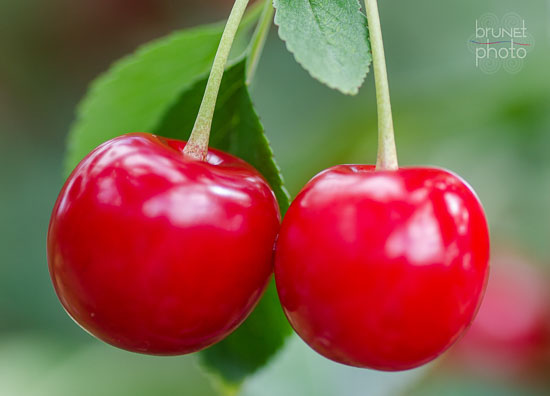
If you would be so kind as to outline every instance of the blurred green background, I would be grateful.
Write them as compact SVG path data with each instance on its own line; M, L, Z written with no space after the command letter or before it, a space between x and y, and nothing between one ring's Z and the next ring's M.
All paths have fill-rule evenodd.
M270 364L243 384L242 396L347 395L550 395L550 287L550 45L550 1L470 0L451 2L420 0L411 2L382 1L380 5L393 102L396 136L401 165L421 164L443 166L460 174L474 186L487 210L493 241L493 272L495 279L509 279L486 309L481 309L479 325L472 328L472 341L468 336L442 358L424 368L403 373L382 373L339 366L318 356L294 336ZM116 59L134 50L138 45L176 29L219 20L229 13L231 0L197 0L0 0L0 396L53 395L219 395L219 386L197 365L195 357L161 358L136 355L107 346L83 332L64 312L50 284L45 254L46 234L50 212L62 184L63 145L77 105L89 82ZM376 116L372 74L357 97L345 97L315 82L295 61L272 31L251 92L292 195L296 194L308 179L327 166L349 162L374 162L376 153ZM476 19L489 12L500 17L511 11L523 17L536 43L519 72L486 74L475 68L475 60L466 43L474 31Z

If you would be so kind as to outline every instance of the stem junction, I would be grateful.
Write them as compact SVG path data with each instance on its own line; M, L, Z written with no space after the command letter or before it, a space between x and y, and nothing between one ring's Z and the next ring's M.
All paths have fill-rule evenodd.
M250 0L236 0L233 7L224 30L213 64L204 95L191 135L183 151L184 156L193 159L202 161L206 160L208 149L209 138L217 97L231 48L241 21L249 1Z

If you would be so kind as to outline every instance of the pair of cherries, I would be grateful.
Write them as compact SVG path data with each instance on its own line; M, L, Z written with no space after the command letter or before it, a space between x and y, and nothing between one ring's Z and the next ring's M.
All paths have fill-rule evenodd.
M314 349L331 360L354 366L384 370L410 369L434 359L453 344L471 323L480 303L488 274L489 239L486 220L479 200L467 183L445 170L430 168L405 168L394 171L377 171L370 165L340 165L324 171L311 180L292 203L281 225L277 201L267 182L251 165L229 154L211 148L204 162L183 156L184 142L136 132L116 138L98 147L77 166L63 188L53 211L48 236L48 262L55 289L68 314L88 332L108 343L130 351L159 355L174 355L195 352L222 340L243 322L259 300L274 270L281 304L293 328Z

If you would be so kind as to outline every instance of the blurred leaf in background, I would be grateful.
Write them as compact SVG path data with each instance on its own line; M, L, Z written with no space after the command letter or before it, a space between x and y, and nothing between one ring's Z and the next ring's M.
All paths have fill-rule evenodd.
M181 394L212 396L218 395L212 384L200 370L194 356L171 358L162 358L128 353L117 350L109 346L99 343L89 346L70 349L41 337L26 337L11 337L0 343L0 396L50 396L71 395L94 396L100 395L165 396Z

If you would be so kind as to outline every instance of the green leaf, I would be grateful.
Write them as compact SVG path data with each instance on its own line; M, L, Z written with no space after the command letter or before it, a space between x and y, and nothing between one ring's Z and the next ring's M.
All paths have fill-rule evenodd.
M361 13L358 0L273 0L276 11L275 22L279 27L279 35L286 43L288 50L294 54L296 60L315 78L333 89L337 89L346 94L356 94L365 79L372 58L369 43L366 17Z
M282 311L278 298L275 282L272 280L262 299L250 316L237 330L221 342L201 352L202 361L208 369L212 369L220 375L225 383L238 385L248 376L254 373L260 368L270 361L283 346L287 337L292 334L292 330Z
M264 134L262 126L254 110L245 82L245 71L246 61L243 59L226 70L220 90L211 131L211 146L237 155L256 167L264 176L274 190L283 213L288 207L288 195L282 184L280 173L272 158L272 153ZM262 299L252 314L237 330L224 340L201 353L202 361L207 368L221 375L225 383L238 384L247 376L253 373L262 366L280 349L291 330L280 306L274 283L272 281ZM181 131L191 131L206 84L205 78L183 94L177 103L168 113L155 133L167 137L181 137Z
M69 133L67 153L65 163L65 175L69 174L83 157L100 144L124 133L153 131L163 117L167 109L171 107L182 93L209 72L223 32L224 24L221 23L178 32L145 45L132 54L115 63L108 71L93 82L86 96L79 106L76 120ZM261 10L257 6L243 20L236 42L241 42L258 18Z
M109 71L95 82L81 105L77 121L71 131L66 171L70 172L85 155L98 145L105 141L128 132L145 131L168 137L187 139L192 129L204 91L208 75L223 29L221 24L177 33L148 45L118 63ZM252 104L245 82L246 57L238 57L227 69L222 82L213 121L211 135L211 146L231 153L247 161L262 173L275 192L282 212L288 208L289 198L262 126ZM275 354L291 331L279 303L273 281L264 296L250 317L228 338L200 354L206 367L220 377L227 387L236 386L246 377L264 364ZM250 16L243 23L244 29L257 19Z

